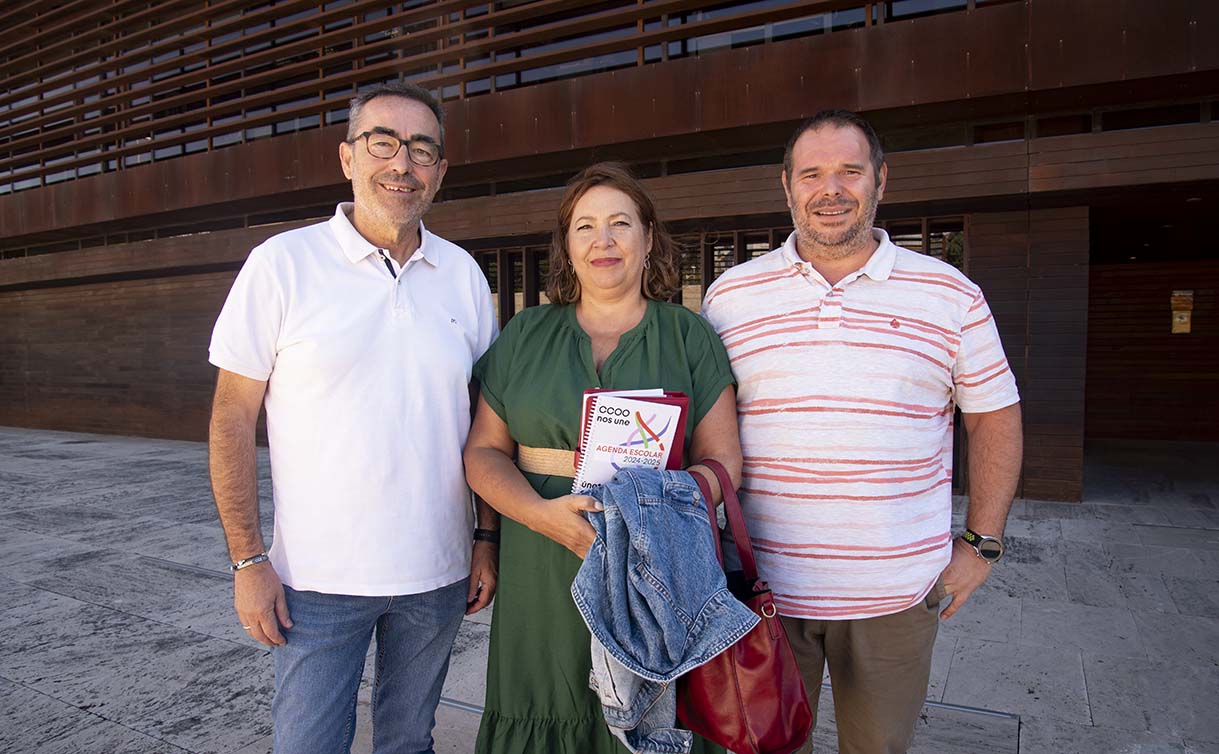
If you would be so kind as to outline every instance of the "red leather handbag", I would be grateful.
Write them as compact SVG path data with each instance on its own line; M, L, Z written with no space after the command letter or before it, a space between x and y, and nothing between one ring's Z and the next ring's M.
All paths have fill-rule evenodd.
M743 570L728 574L729 586L735 596L761 617L761 621L745 636L710 661L678 678L677 717L688 729L738 754L789 754L805 744L812 729L812 716L800 672L767 584L758 579L754 555L738 499L725 468L714 459L700 462L713 471L723 491L725 511ZM721 567L723 562L717 522L706 481L694 474L711 511L711 524Z

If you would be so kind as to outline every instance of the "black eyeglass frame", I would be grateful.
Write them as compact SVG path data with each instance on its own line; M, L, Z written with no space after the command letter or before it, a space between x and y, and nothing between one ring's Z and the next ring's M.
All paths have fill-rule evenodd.
M395 134L382 131L368 130L346 141L352 145L363 138L369 155L377 159L393 159L406 144L408 158L411 162L422 167L434 167L443 157L443 150L441 145L429 139L419 138L403 139ZM373 153L368 137L377 135L398 141L398 147L390 154L383 156ZM433 160L427 163L419 161L412 153L412 146L417 144L426 145L430 151L434 150L435 156Z

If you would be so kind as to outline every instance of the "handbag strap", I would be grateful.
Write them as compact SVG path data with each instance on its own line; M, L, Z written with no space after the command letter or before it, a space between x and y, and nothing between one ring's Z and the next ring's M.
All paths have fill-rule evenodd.
M718 524L715 508L715 506L712 502L712 494L708 483L699 473L690 474L695 480L705 501L706 506L708 510L711 532L717 559L722 569L723 563L723 557L722 546L720 540Z
M737 550L745 578L750 582L757 579L756 561L736 491L726 470L717 460L708 458L698 462L708 468L716 475L721 488L726 516ZM716 526L714 515L712 515L712 527ZM711 497L707 495L708 505ZM718 531L716 538L718 547ZM722 552L720 555L722 564Z

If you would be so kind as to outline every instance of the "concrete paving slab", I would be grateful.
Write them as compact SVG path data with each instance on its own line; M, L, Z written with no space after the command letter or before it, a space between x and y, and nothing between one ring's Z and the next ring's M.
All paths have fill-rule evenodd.
M1219 552L1202 550L1194 551L1194 556L1198 561L1202 570L1198 573L1213 575L1219 573Z
M1101 504L1082 504L1035 501L1027 501L1028 517L1035 519L1052 519L1071 520L1076 519L1097 520L1121 523L1167 524L1168 520L1166 514L1159 508L1148 505Z
M1030 600L1024 603L1021 615L1019 643L1061 648L1071 647L1096 653L1145 659L1148 653L1143 645L1131 611L1124 608L1108 608L1069 603Z
M1099 607L1127 607L1127 599L1121 587L1120 581L1114 578L1112 558L1103 546L1081 546L1067 551L1065 555L1065 565L1067 592L1071 602Z
M106 608L60 597L37 612L38 619L5 628L5 643L0 649L0 677L137 731L193 752L224 753L268 732L270 668L264 653ZM218 698L216 689L226 690Z
M1188 615L1219 618L1219 578L1191 579L1165 576L1162 580L1179 612Z
M222 574L211 574L164 561L107 550L98 550L77 555L33 560L29 565L34 566L31 572L13 576L14 580L35 587L153 620L172 622L173 617L191 609L194 602L211 597L227 596L231 590L231 578Z
M41 754L80 754L84 752L105 752L109 754L188 754L187 750L72 706L46 695L0 678L0 718L6 722L0 729L0 752L37 752Z
M1067 586L1065 560L1058 555L1033 561L1005 560L993 568L985 586L999 590L1011 598L1042 599L1065 601L1069 598Z
M1039 520L1015 519L1008 521L1004 531L1004 538L1017 537L1026 539L1045 540L1055 542L1063 538L1062 520L1057 519Z
M225 548L207 488L206 449L200 444L0 429L0 622L0 753L120 752L265 754L270 751L271 664L268 650L250 640L233 614ZM928 706L911 750L920 754L1136 751L1219 754L1213 713L1219 662L1219 623L1211 601L1219 581L1219 551L1209 545L1214 532L1182 534L1178 528L1219 529L1219 479L1209 465L1163 453L1164 471L1147 474L1137 448L1121 448L1117 457L1108 457L1103 502L1078 505L1016 500L1009 521L1010 554L959 615L940 625L928 699L1021 714L1020 733L1011 717L995 728L987 715ZM443 693L460 703L482 704L490 610L465 621ZM436 751L451 754L471 753L479 716L444 706L437 713ZM361 686L356 754L371 752L366 681ZM835 751L830 693L824 695L817 752ZM263 520L269 526L272 515L267 452L261 449L259 470ZM956 498L953 521L962 522L966 500Z
M1171 613L1179 612L1163 578L1157 575L1135 574L1119 574L1117 581L1118 586L1126 601L1126 606L1133 610L1146 610Z
M951 618L941 621L939 628L940 635L997 642L1013 642L1018 637L1021 617L1022 599L1012 596L1002 589L993 576L970 596L969 601ZM1007 565L1002 562L992 570L1004 569Z
M1155 526L1144 525L1134 527L1141 544L1190 549L1219 550L1219 529L1196 528L1176 526Z
M1040 715L1067 722L1090 724L1091 720L1080 652L1073 648L1061 648L959 639L943 699L946 703L997 710L1020 715Z
M1150 658L1166 661L1178 661L1219 669L1219 619L1145 611L1131 611Z
M173 523L194 523L220 526L210 491L205 485L201 484L188 493L167 483L159 486L133 484L120 487L116 486L105 496L98 494L83 501L89 506L127 513L133 515L158 518Z
M73 503L49 505L11 512L5 516L6 522L14 528L72 540L86 544L105 545L127 535L133 530L167 525L169 523L145 517L134 517L128 512L119 512Z
M1149 731L1159 734L1219 743L1219 715L1215 715L1215 700L1219 700L1219 675L1214 667L1188 663L1143 660L1084 653L1084 664L1094 725L1119 730ZM1183 699L1209 700L1209 704L1196 705L1182 704Z
M1091 696L1090 705L1094 724L1110 729L1141 732L1152 730L1152 713L1143 700L1144 693L1137 679L1139 673L1152 669L1156 663L1146 660L1136 660L1085 653L1083 659L1085 676Z
M160 617L161 621L178 628L237 643L237 644L269 653L269 649L251 639L248 633L242 629L234 608L232 592L228 589L193 595L189 604L182 605Z
M1158 505L1159 499L1149 499L1145 505L1119 505L1098 504L1087 506L1092 517L1103 521L1145 524L1151 525L1168 523L1166 508Z
M22 574L32 574L37 572L40 566L39 561L58 555L71 556L98 551L102 549L95 545L86 545L59 537L44 535L19 529L0 526L0 573L11 578L17 578Z
M1174 507L1165 510L1169 525L1215 529L1219 529L1219 510L1211 509L1183 508Z
M1060 528L1063 538L1068 544L1068 548L1081 547L1099 548L1104 543L1144 544L1139 537L1134 524L1090 518L1092 519L1068 519L1060 521Z
M114 539L112 547L118 547L129 552L152 556L162 560L212 571L226 578L231 578L226 568L230 560L223 534L219 526L215 524L174 523L161 519L150 519L158 522L158 526L134 527Z
M1190 578L1198 575L1201 571L1203 562L1198 555L1206 551L1196 551L1184 548L1122 544L1107 547L1113 558L1113 568L1116 573L1132 573Z
M1147 733L1133 733L1073 724L1047 719L1027 718L1021 720L1020 745L1020 754L1189 754L1182 739Z

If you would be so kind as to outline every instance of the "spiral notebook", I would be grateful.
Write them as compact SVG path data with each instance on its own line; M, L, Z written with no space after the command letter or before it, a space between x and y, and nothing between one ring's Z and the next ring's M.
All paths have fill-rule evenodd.
M619 468L632 467L681 469L684 444L688 397L681 392L649 391L588 391L585 395L579 447L577 451L576 474L572 489L574 493L585 493L593 486L609 481Z

